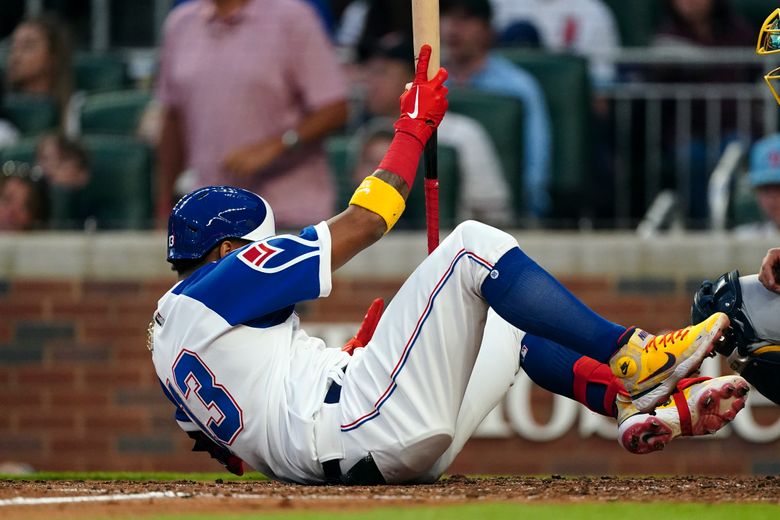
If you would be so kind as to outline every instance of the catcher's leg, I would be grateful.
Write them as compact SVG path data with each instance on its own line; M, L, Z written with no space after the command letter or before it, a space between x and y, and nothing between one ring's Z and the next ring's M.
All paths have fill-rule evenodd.
M780 295L766 289L758 280L758 275L740 277L739 281L741 288L745 314L747 318L751 323L755 336L765 342L780 345Z
M715 348L718 352L728 357L731 368L739 373L761 393L775 403L780 404L780 386L777 382L780 371L780 295L767 290L759 281L757 275L739 277L737 270L723 275L713 282L705 281L695 295L692 307L692 320L699 321L718 311L727 313L731 322L731 328L724 336L724 340Z

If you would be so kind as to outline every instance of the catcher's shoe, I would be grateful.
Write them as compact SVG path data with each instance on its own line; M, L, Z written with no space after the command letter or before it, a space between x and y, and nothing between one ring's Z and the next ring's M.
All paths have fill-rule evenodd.
M649 412L659 403L665 401L680 380L698 369L705 357L712 351L715 342L729 325L729 319L724 313L715 313L701 323L660 336L654 336L640 329L628 329L624 335L620 347L610 360L609 364L614 375L620 379L634 404L640 412Z
M731 375L711 379L707 378L685 379L678 384L678 389L666 403L658 407L653 415L639 412L627 397L619 396L617 400L618 416L618 441L628 451L637 454L643 454L663 449L671 440L679 436L695 436L715 433L731 421L744 406L749 388L748 384L741 376Z

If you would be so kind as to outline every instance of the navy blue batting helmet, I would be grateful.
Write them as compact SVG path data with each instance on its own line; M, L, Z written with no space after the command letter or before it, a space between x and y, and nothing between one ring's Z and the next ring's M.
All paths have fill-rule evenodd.
M168 223L168 237L167 260L199 259L206 255L209 251L223 240L230 238L239 238L251 241L257 241L275 235L275 221L271 207L263 198L247 190L226 186L209 186L197 190L181 198L172 210Z

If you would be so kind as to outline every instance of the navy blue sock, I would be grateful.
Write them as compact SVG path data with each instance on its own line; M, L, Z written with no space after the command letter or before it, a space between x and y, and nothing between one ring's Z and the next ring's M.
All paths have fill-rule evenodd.
M513 248L498 260L493 269L482 285L482 294L492 308L503 318L516 327L529 333L555 341L577 352L605 363L617 349L618 340L626 329L601 317L586 306L549 274L518 248Z
M536 336L526 334L522 341L522 359L521 364L523 369L535 384L553 393L574 399L573 387L574 383L574 365L581 355L563 347L552 341Z
M585 396L577 396L575 390L576 371L575 366L584 356L574 352L550 340L527 334L522 341L522 365L523 369L533 382L539 386L553 393L581 402L590 409L605 416L612 417L616 415L613 403L604 403L608 390L607 384L595 381L588 381L585 387Z

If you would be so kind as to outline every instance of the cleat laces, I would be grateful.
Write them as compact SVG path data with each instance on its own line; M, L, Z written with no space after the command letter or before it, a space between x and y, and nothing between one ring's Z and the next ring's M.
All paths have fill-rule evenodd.
M645 353L649 352L650 347L657 351L659 343L665 348L674 344L676 340L681 340L685 338L689 332L689 328L685 328L670 332L662 336L654 336L644 348Z

